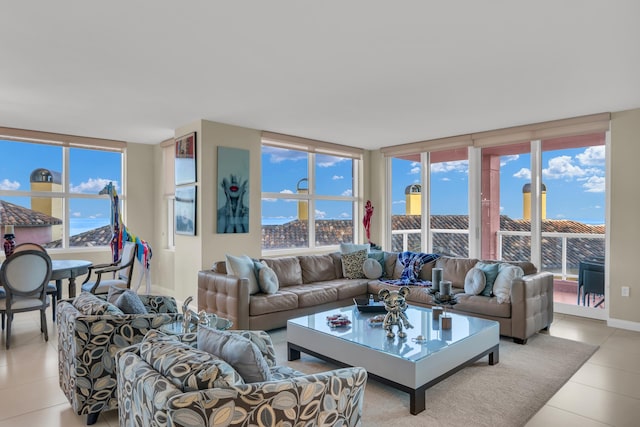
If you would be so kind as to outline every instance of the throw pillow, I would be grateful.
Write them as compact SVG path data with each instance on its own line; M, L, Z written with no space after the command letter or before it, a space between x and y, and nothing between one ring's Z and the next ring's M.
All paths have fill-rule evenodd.
M271 380L270 370L267 361L262 354L259 348L249 339L236 334L203 326L198 327L198 337L197 341L198 349L214 355L225 361L237 371L246 383L251 383L267 381Z
M367 258L367 250L361 250L351 253L342 255L342 259L343 273L344 277L350 279L357 279L366 278L363 270L363 266L364 262Z
M347 254L359 251L364 250L368 253L370 246L369 244L364 244L344 243L340 243L340 252L343 254Z
M259 270L259 275L258 280L259 286L262 292L268 294L273 294L277 292L279 288L279 283L277 275L273 269L265 265L264 267Z
M385 273L385 253L381 251L375 250L377 251L371 251L367 254L368 258L373 259L375 259L381 266L382 273L381 275L382 277Z
M107 314L114 315L122 315L124 314L119 308L105 300L89 292L82 292L73 300L72 304L77 310L86 315L103 315Z
M486 283L486 278L484 273L481 269L475 268L471 268L467 273L465 277L464 288L466 294L474 295L478 295L484 290Z
M147 314L148 312L145 306L140 298L137 293L127 288L116 300L115 304L123 313L128 314Z
M167 335L155 330L151 330L145 336L140 345L140 357L166 378L183 391L195 391L213 388L227 388L234 385L244 384L243 378L227 363L207 352L196 349L185 343L179 341L177 337Z
M363 264L362 269L365 275L369 279L378 279L382 276L383 270L382 272L382 267L379 262L372 258L367 258Z
M253 260L249 257L245 255L239 256L235 256L226 254L226 268L229 274L242 278L248 279L249 283L249 293L252 295L258 293L260 290L255 273L255 268Z
M487 296L491 296L493 291L493 286L496 278L498 274L499 267L499 263L493 263L477 262L474 267L480 269L484 272L486 281L485 286L480 295Z
M493 289L493 293L496 297L498 303L506 303L510 302L511 288L513 279L522 277L524 276L524 272L522 268L508 263L499 263L499 272L494 283Z

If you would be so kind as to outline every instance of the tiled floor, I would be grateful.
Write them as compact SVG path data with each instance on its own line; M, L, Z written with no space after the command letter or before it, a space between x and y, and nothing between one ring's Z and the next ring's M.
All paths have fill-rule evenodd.
M550 329L552 335L599 345L600 349L594 355L527 425L528 427L575 426L640 426L640 333L610 328L601 321L590 320L563 315L556 315L556 319ZM65 397L58 387L56 330L48 312L50 341L46 344L39 332L38 314L27 313L15 315L14 328L10 351L5 351L5 338L0 339L0 427L68 426L84 426L86 419L73 413ZM117 411L111 411L100 416L97 426L107 426L114 427L118 425Z

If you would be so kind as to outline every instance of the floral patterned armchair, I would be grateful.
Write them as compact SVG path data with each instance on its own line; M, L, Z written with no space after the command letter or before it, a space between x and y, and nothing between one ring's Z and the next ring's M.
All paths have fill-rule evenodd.
M184 347L158 356L166 366L180 365L181 382L166 376L157 370L157 360L149 362L143 353L145 342L120 350L116 355L119 407L128 409L119 411L119 426L182 426L186 427L209 426L300 425L335 426L360 426L367 372L359 367L339 369L311 375L306 375L285 366L276 365L271 337L263 331L228 331L235 334L240 334L254 342L264 356L271 373L270 381L251 383L237 382L233 385L205 388L184 387L189 381L186 377L197 377L201 380L211 374L211 369L194 372L201 369L202 354L197 354L198 350L186 350L189 356L185 359ZM217 368L215 372L222 372L225 368ZM186 359L193 363L183 363ZM226 371L226 377L232 376Z
M139 295L149 314L113 314L108 311L102 314L84 314L73 305L73 300L64 300L59 303L57 316L58 346L59 385L76 413L80 415L87 415L87 425L95 424L100 412L117 408L116 377L114 355L116 351L141 341L147 332L177 319L177 308L175 300L171 297L161 296ZM195 344L196 334L189 334Z

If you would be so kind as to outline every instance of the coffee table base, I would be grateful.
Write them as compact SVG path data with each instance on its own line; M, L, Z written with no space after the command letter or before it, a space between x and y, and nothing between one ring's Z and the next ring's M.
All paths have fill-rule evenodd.
M425 410L425 406L426 390L436 384L467 366L472 364L488 354L488 365L494 365L499 363L499 343L491 348L475 356L445 373L423 385L415 389L381 377L371 373L368 373L369 378L372 378L379 382L383 383L409 394L410 398L410 413L416 415ZM302 347L288 342L287 344L288 354L288 361L299 360L301 352L308 354L336 365L340 367L351 367L349 365L337 360Z

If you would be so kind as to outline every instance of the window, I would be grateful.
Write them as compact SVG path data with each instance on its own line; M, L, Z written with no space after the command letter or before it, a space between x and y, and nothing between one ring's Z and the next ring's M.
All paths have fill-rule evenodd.
M263 142L261 159L262 169L262 250L312 249L333 246L343 242L354 242L357 238L357 222L360 202L357 196L360 155L333 149L325 152L316 145L293 144L289 140L285 146L280 138L265 138ZM325 148L331 145L323 142Z
M48 248L65 248L109 245L111 238L111 201L108 195L99 194L107 184L112 183L121 195L123 153L124 143L99 147L89 137L86 144L72 144L62 141L34 142L2 137L0 141L0 151L4 157L0 169L0 223L3 227L13 226L16 243L29 242L39 243ZM69 138L79 140L78 136Z

